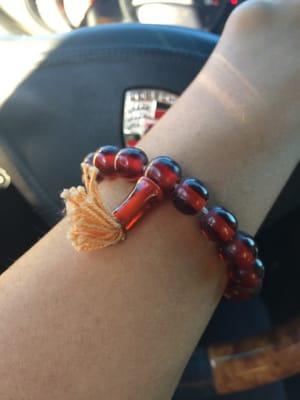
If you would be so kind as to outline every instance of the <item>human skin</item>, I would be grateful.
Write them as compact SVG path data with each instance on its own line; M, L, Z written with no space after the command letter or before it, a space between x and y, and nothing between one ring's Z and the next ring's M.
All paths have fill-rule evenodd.
M201 236L196 219L181 215L167 202L145 217L121 244L93 253L77 253L66 239L67 223L65 219L0 277L0 399L37 400L156 399L169 399L191 354L216 306L226 285L226 269L217 256L213 245ZM229 208L239 217L240 228L254 235L299 159L300 140L298 136L300 95L299 69L300 1L275 2L253 1L237 10L230 19L220 43L205 67L175 105L140 144L150 157L164 153L175 158L183 167L184 173L203 179L211 190L212 200ZM131 187L126 183L104 183L102 192L110 206L118 204Z

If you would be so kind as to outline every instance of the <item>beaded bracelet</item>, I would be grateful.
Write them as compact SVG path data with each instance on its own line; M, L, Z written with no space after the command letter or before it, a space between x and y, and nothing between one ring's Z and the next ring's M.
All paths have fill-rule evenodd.
M209 197L209 193L203 182L195 178L186 178L182 180L182 174L181 169L177 162L166 156L159 156L148 162L146 154L141 150L135 147L130 147L119 149L114 146L104 146L94 153L89 154L84 160L82 164L84 186L73 187L62 192L61 197L65 200L67 214L71 222L71 227L68 235L74 247L80 251L87 251L99 249L116 243L124 239L126 234L143 215L165 199L171 199L176 209L185 215L198 215L200 228L206 238L216 243L218 254L228 267L229 282L224 294L227 299L238 300L246 300L257 294L261 290L265 267L261 260L257 258L258 251L254 239L249 235L238 230L238 223L236 217L222 206L215 206L210 209L206 208ZM126 178L136 183L134 188L125 200L116 208L112 212L106 208L101 198L99 190L99 182L106 177L112 178L117 176Z

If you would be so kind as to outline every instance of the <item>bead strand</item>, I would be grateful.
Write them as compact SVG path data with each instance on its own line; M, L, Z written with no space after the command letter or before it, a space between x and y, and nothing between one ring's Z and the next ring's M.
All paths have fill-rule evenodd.
M94 166L99 170L99 180L105 178L122 177L138 183L122 204L113 211L114 215L121 224L125 232L130 230L137 221L156 204L160 203L165 198L170 198L177 210L186 215L199 215L200 229L206 238L216 243L219 255L227 266L229 282L223 296L232 300L243 300L248 299L259 292L262 286L265 270L264 266L261 260L257 258L258 252L254 239L249 235L238 230L238 221L232 213L223 207L217 205L207 210L206 206L209 199L209 193L204 183L197 178L186 178L182 180L182 171L178 163L169 157L165 156L156 157L148 163L148 158L143 151L135 147L129 147L121 149L114 146L103 146L94 153L90 153L83 161Z

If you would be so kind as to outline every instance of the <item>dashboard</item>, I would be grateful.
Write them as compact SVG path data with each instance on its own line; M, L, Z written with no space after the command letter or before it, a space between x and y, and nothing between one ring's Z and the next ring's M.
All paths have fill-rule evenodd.
M71 0L0 0L0 32L6 29L6 33L34 35L49 33L60 33L67 32L80 27L97 25L118 22L137 22L147 24L154 24L177 25L193 28L220 34L223 29L225 23L233 9L245 0L79 0L75 1Z
M220 34L226 21L233 9L245 0L119 0L120 8L125 19L132 22L151 23L156 23L172 25L179 25Z

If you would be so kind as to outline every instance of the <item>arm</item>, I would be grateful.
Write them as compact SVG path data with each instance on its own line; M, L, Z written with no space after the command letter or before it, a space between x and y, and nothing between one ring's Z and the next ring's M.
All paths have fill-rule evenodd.
M185 365L221 296L226 282L225 269L219 261L211 244L202 238L195 219L182 216L167 203L145 218L130 234L124 243L95 253L79 254L72 249L66 239L66 222L62 221L53 230L1 277L0 284L0 378L0 398L4 400L13 399L77 400L90 399L168 399L173 392ZM267 58L256 64L262 69L254 74L245 55L230 50L234 30L238 30L241 18L248 18L258 10L254 7L235 16L228 26L222 41L208 64L175 105L141 144L150 157L165 153L179 161L187 173L204 179L213 192L213 198L227 206L239 216L241 227L251 233L255 232L299 159L299 140L293 131L299 120L285 108L283 115L277 118L274 109L280 103L287 104L282 90L275 105L272 98L279 88L267 86L268 74L264 70ZM129 192L128 184L121 183L104 183L104 195L111 206L118 202ZM254 55L258 51L255 46L269 32L260 31L247 44ZM287 85L288 78L284 75L279 81L286 91L295 97L296 88ZM279 65L268 64L275 74L279 71ZM266 80L259 82L260 73L265 73Z

